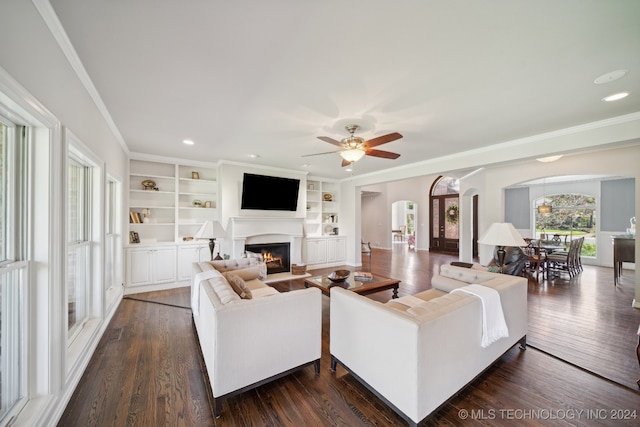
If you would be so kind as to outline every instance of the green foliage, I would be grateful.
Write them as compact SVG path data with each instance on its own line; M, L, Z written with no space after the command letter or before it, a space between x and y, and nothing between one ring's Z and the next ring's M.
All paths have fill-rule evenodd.
M583 256L590 256L594 257L596 254L596 247L595 243L591 243L585 242L582 247L581 254Z

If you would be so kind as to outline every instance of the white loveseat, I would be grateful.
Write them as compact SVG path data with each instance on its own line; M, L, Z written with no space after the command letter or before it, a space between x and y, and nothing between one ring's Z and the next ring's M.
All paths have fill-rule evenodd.
M334 373L338 363L389 405L411 425L416 425L472 381L515 344L519 342L525 349L527 325L527 280L522 277L492 273L447 265L443 265L439 275L432 277L432 289L407 297L382 303L338 287L332 289L330 304L330 337L331 369ZM499 294L506 324L508 328L508 337L501 338L486 347L481 346L482 328L482 300L476 296L453 290L470 284L479 284L496 290Z
M191 298L193 318L214 401L213 410L215 416L220 417L223 400L312 364L318 375L321 352L321 292L314 288L280 293L260 280L261 270L257 265L230 271L241 277L251 291L252 299L241 299L220 271L216 270L212 262L193 263Z

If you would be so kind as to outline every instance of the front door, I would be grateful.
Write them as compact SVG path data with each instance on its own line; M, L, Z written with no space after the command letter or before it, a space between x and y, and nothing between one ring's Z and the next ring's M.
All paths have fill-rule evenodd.
M459 214L458 209L459 203L459 199L458 195L442 195L431 197L431 233L430 250L435 251L453 253L458 253L459 249Z

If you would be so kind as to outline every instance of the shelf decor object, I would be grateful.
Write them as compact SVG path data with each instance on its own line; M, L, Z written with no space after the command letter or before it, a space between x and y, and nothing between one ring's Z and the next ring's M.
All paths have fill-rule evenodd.
M209 239L209 246L211 254L211 261L215 260L213 254L214 251L216 238L226 237L226 233L218 221L205 221L201 228L198 231L195 236L196 239Z

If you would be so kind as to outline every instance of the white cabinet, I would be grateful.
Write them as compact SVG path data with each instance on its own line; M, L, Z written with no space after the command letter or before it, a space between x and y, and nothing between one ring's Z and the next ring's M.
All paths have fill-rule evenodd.
M339 234L339 223L338 219L339 207L339 183L321 179L315 179L311 178L307 180L307 187L306 194L307 200L306 207L305 230L306 236L327 236Z
M312 237L305 239L304 252L303 256L305 264L315 266L315 267L336 265L340 265L346 262L346 237Z
M159 284L190 280L192 262L209 259L210 255L208 247L205 243L204 248L194 241L188 242L197 232L206 220L219 220L218 169L216 164L205 162L176 163L160 161L136 154L129 162L129 243L127 247L126 288Z
M327 262L330 263L337 263L335 262L344 263L346 260L346 237L327 238Z
M322 238L307 238L304 246L305 250L304 259L306 264L309 265L325 263L326 261L326 239Z
M204 244L202 245L184 245L178 247L178 262L177 266L178 276L178 281L188 281L191 279L192 269L193 269L192 264L195 262L210 261L210 250L208 244Z
M159 246L157 247L147 246L136 248L127 248L127 287L158 284L172 282L176 281L176 246Z

